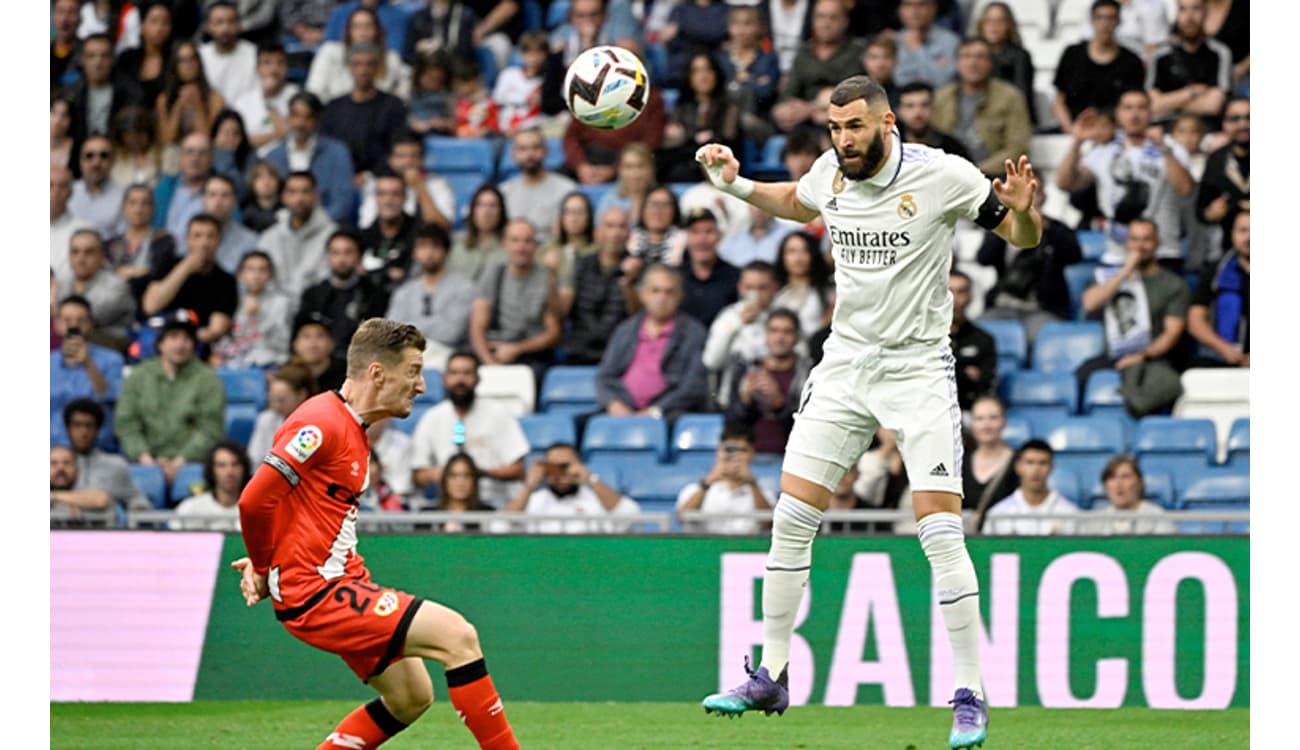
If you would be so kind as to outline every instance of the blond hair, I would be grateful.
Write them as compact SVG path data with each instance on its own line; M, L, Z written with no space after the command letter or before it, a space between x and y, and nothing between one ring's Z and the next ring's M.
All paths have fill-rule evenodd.
M347 354L347 378L357 380L361 379L371 363L378 362L387 367L397 367L405 350L413 347L423 353L427 340L415 326L393 320L380 318L370 318L360 324L350 341Z

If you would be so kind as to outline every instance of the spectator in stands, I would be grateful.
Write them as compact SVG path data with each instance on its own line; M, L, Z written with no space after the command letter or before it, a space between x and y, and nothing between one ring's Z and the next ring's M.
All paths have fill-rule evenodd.
M98 521L107 525L107 508L112 504L106 493L95 491L76 492L75 488L78 478L74 451L65 445L50 445L50 492L51 526L82 525L83 512L80 502L86 502L90 512L84 522Z
M992 2L983 7L976 25L976 35L988 44L992 55L994 77L1012 84L1019 90L1025 99L1032 126L1037 126L1038 120L1035 105L1035 94L1033 86L1034 68L1032 59L1023 46L1017 23L1010 6L1005 2Z
M520 64L507 67L499 74L492 92L492 98L498 109L498 124L502 133L513 139L520 131L539 126L542 115L542 91L549 49L546 32L542 30L534 30L524 33L520 38L518 47Z
M995 341L989 334L970 322L966 314L971 298L971 277L953 267L950 271L948 285L953 301L953 316L950 328L950 343L955 363L958 402L963 411L970 410L976 398L993 392L997 377L997 354Z
M897 43L893 34L888 32L880 32L870 38L867 44L862 63L864 70L868 76L885 90L891 109L897 110L899 87L894 80L894 71L897 61Z
M719 399L725 406L728 419L740 422L752 428L754 448L760 453L782 453L793 425L795 412L799 406L799 397L812 365L808 357L796 350L802 336L798 316L786 308L775 308L767 317L765 328L765 355L754 359L732 361L728 376L722 379L728 384L729 390L725 398Z
M233 102L245 93L257 89L257 48L253 43L240 38L241 28L240 14L237 5L229 0L215 0L206 7L206 30L211 40L200 46L199 53L204 71L213 89L219 93L226 102Z
M372 479L376 503L380 508L387 510L402 510L411 507L414 494L412 461L413 457L413 440L409 435L392 427L392 418L385 418L370 426L367 432L371 447L371 470L375 475Z
M668 21L658 35L657 43L667 47L668 61L665 83L669 88L684 89L689 86L690 66L691 58L701 52L710 53L719 49L728 38L728 3L712 0L688 0L675 3L669 13Z
M124 230L108 243L107 250L110 262L118 276L128 284L133 299L139 308L144 290L151 278L159 273L162 267L176 252L174 238L165 231L154 226L154 191L145 185L134 185L125 190L122 211L124 223Z
M653 263L679 264L685 249L688 231L683 231L678 225L681 220L680 208L675 195L671 189L664 184L651 189L646 195L640 213L640 221L629 239L628 252L643 266ZM694 219L688 218L686 226L687 230ZM716 218L713 232L717 233Z
M395 135L404 129L407 115L405 106L398 97L376 88L382 51L373 42L359 42L349 46L347 60L352 79L352 91L328 102L320 116L320 133L335 138L348 146L352 159L352 167L358 173L371 172L383 164L386 155L390 152Z
M236 111L229 109L223 109L214 120L210 134L213 159L213 172L228 178L236 188L236 197L240 196L247 181L247 176L255 159L255 155L247 136L242 116Z
M235 182L225 175L215 173L204 182L203 193L203 212L217 219L220 223L221 241L216 254L216 263L224 270L232 274L237 272L241 260L247 252L255 248L258 242L258 235L234 219L238 192Z
M56 0L52 3L51 14L52 37L50 42L51 58L51 90L57 89L64 85L68 77L77 75L81 47L77 34L81 4L80 0Z
M716 453L715 463L703 478L684 487L679 494L676 503L676 513L678 520L684 523L683 512L698 511L709 513L738 513L769 510L777 503L759 484L755 478L751 466L755 451L754 430L745 423L729 422L724 428ZM759 533L762 527L759 521L747 518L736 518L702 522L696 531L712 534L754 535Z
M500 129L496 102L492 98L482 71L475 60L458 58L453 60L451 71L452 89L455 96L455 119L454 136L465 138L480 138L496 136Z
M140 87L143 102L152 103L162 91L172 51L172 15L170 7L166 3L156 2L147 4L141 9L140 34L140 45L123 50L119 49L115 66L121 76L137 82Z
M71 132L74 143L78 146L91 134L107 134L110 129L111 118L124 107L140 103L142 95L138 84L122 75L114 75L112 40L106 34L92 34L82 40L79 58L82 75L81 79L64 90L61 95L71 100Z
M348 26L348 22L358 7L370 9L376 13L384 31L387 49L400 52L407 33L410 12L405 8L376 0L350 0L336 5L331 12L327 21L325 36L325 41L336 41L344 38Z
M858 489L862 475L856 462L842 476L830 499L828 510L839 511L872 510L876 509ZM871 533L876 524L872 522L844 521L828 521L823 526L823 533L836 534L862 534Z
M1151 107L1155 118L1162 120L1171 115L1190 113L1217 120L1232 89L1232 71L1233 53L1223 42L1207 36L1205 29L1206 7L1204 0L1179 0L1173 35L1168 45L1156 53L1147 71L1146 88L1151 92Z
M833 305L833 270L819 250L815 238L804 232L795 232L787 235L780 245L775 267L779 289L772 303L773 308L786 308L795 313L799 320L801 337L829 324Z
M185 136L195 133L208 134L215 116L226 106L226 100L212 84L205 73L199 47L191 40L181 40L174 48L164 86L154 103L159 130L159 141L164 145L184 144Z
M711 323L702 356L705 367L715 376L720 377L731 370L736 362L747 363L766 357L767 318L772 309L772 302L779 288L778 275L774 265L762 261L752 261L742 269L738 286L739 300L722 309ZM719 383L719 393L726 394L730 393L730 382Z
M289 174L285 180L282 195L283 209L279 212L276 224L261 233L257 245L269 254L278 273L277 283L293 300L297 300L304 289L325 278L327 271L325 260L326 239L336 230L336 224L318 203L317 183L311 172L300 171Z
M132 462L161 467L168 485L172 483L178 470L188 461L203 461L210 447L223 437L225 398L222 382L213 370L194 356L196 342L195 327L183 310L167 316L157 340L158 355L136 365L123 383L116 413L116 431L124 455Z
M703 325L679 309L682 297L681 275L669 267L653 264L642 273L639 283L642 311L619 324L610 338L598 368L596 379L597 400L603 412L615 416L639 414L674 418L680 413L702 409L708 398L707 374L701 357L707 333Z
M537 244L534 229L525 219L513 219L506 226L502 237L506 262L488 267L480 276L469 327L469 341L483 364L526 364L533 368L536 382L540 384L546 368L554 361L554 347L560 343L563 328L558 308L556 284L549 269L536 261Z
M718 143L739 150L741 135L740 111L728 98L724 74L716 58L708 52L700 51L691 55L687 61L681 96L667 123L662 146L656 159L660 167L662 182L691 182L699 179L699 166L694 160L695 150L707 143Z
M243 447L239 443L229 439L223 439L212 446L203 462L204 491L186 498L177 505L174 519L167 525L174 530L198 530L236 532L240 530L238 500L252 473L252 464Z
M56 277L65 278L71 275L69 263L69 248L72 235L77 231L94 228L91 223L71 212L68 206L73 184L72 175L67 168L57 165L51 165L50 188L50 266Z
M230 333L214 347L214 361L227 368L270 367L281 364L288 359L291 341L291 320L294 303L275 283L275 269L271 257L262 250L251 250L243 255L237 268L239 298Z
M475 55L474 30L480 20L474 10L464 3L459 3L448 0L431 0L427 5L427 12L423 7L411 14L407 33L402 47L404 60L414 65L420 56L427 56L436 53L445 53L453 57L470 58Z
M1236 216L1231 235L1232 251L1203 273L1191 298L1187 318L1188 333L1200 344L1200 353L1192 366L1223 366L1250 367L1250 211L1241 211Z
M505 228L508 222L508 215L501 192L495 185L489 183L479 187L471 198L464 232L456 236L448 262L448 269L462 274L477 282L487 267L507 261L502 242Z
M92 507L108 508L115 503L123 509L135 509L150 508L150 503L133 484L127 462L122 456L104 451L97 447L97 439L105 425L106 414L102 404L88 398L80 398L67 403L62 412L62 419L68 444L74 453L77 474L71 495L63 500L84 509Z
M1126 235L1133 220L1140 218L1155 222L1162 241L1156 257L1173 266L1181 266L1183 257L1179 239L1179 216L1175 195L1189 196L1195 187L1189 172L1187 155L1179 144L1164 141L1162 133L1151 127L1150 97L1143 90L1131 90L1121 95L1115 119L1122 132L1122 137L1109 142L1097 140L1099 117L1092 113L1081 113L1076 121L1070 150L1060 164L1057 175L1057 186L1068 192L1075 192L1096 184L1099 206L1106 219L1107 246L1101 260L1104 265L1117 266L1124 262ZM1080 159L1081 145L1088 138L1099 144Z
M148 316L171 310L191 310L195 317L193 333L198 343L210 345L229 333L238 302L237 285L233 276L216 265L215 258L220 241L221 222L208 214L199 214L190 220L186 236L187 253L178 259L173 258L161 276L154 278L146 288L142 301L142 311Z
M972 510L988 508L1012 493L1016 488L1019 480L1012 467L1015 451L1005 442L1006 408L996 395L989 393L975 398L970 410L969 447L964 450L968 459L962 461L963 509Z
M557 286L557 300L561 317L567 317L574 298L574 270L579 259L595 253L597 249L594 234L594 220L590 201L585 194L576 189L565 195L557 207L557 215L555 223L559 233L541 248L541 263L555 274Z
M155 225L165 229L175 238L185 237L191 218L203 211L203 188L207 179L212 173L212 154L210 140L205 131L194 131L185 136L179 146L179 174L164 176L155 190Z
M1142 57L1118 43L1117 31L1121 23L1121 5L1119 0L1094 0L1091 7L1091 21L1092 37L1066 47L1057 64L1053 85L1057 91L1053 104L1053 111L1064 133L1077 135L1075 119L1086 110L1103 110L1116 106L1122 92L1142 88L1145 84L1146 72ZM1131 7L1129 12L1123 14L1125 18L1141 16L1142 10ZM1160 32L1161 40L1167 31L1166 25ZM1163 3L1157 3L1160 7L1163 16Z
M1069 535L1076 532L1076 521L1066 519L1002 518L1006 516L1078 514L1080 509L1073 503L1048 485L1048 478L1053 468L1054 454L1052 448L1043 440L1031 439L1021 446L1015 457L1013 466L1019 482L1018 488L1005 498L986 508L982 529L985 534L1026 536Z
M848 14L844 4L838 0L815 0L812 22L811 38L801 45L786 76L781 92L781 101L772 109L772 119L782 132L789 132L813 119L816 108L814 101L823 89L832 88L842 80L851 76L862 74L865 48L848 34Z
M915 81L902 87L898 95L899 103L897 111L898 122L904 142L917 143L942 150L970 160L969 154L962 142L948 133L939 130L932 125L934 90L929 84L919 81Z
M274 435L291 412L319 391L319 387L309 367L303 360L295 358L283 363L267 379L267 407L257 414L247 448L247 457L255 464L260 464L273 446Z
M113 146L113 156L110 178L119 185L128 186L142 184L154 188L162 177L164 152L157 139L157 125L151 110L139 105L131 105L119 111L113 118L109 133Z
M1145 498L1145 484L1137 459L1128 453L1111 457L1104 468L1101 477L1107 500L1104 505L1093 507L1080 525L1080 533L1099 536L1122 535L1166 535L1176 533L1176 526L1171 522L1160 517L1166 512L1162 506Z
M686 220L686 254L680 265L682 282L680 306L682 313L707 327L711 325L722 310L739 299L740 270L718 257L720 237L716 217L707 208L692 211Z
M440 512L490 512L495 509L481 500L479 494L480 473L473 459L466 453L461 452L452 456L443 468L439 489L437 504L431 509ZM457 533L467 531L481 531L485 524L473 522L449 521L436 526L441 533Z
M1028 341L1032 346L1042 325L1047 322L1065 320L1071 317L1069 290L1064 277L1064 267L1081 261L1082 251L1074 231L1062 222L1044 215L1040 244L1033 248L1014 248L996 235L986 234L975 258L980 265L994 268L998 279L987 295L981 320L1019 320L1024 325ZM1033 198L1040 211L1045 200L1045 192L1039 189Z
M638 303L633 301L636 295L635 276L623 270L629 231L628 213L620 207L612 207L601 213L595 237L595 252L577 257L574 263L571 304L568 311L569 333L566 342L566 364L591 365L599 362L615 328L625 319Z
M51 165L72 168L76 154L74 141L71 135L71 103L69 99L57 94L51 97L51 105L50 109L51 119L50 133L51 139Z
M780 245L791 233L800 229L802 225L786 219L778 219L757 206L747 205L749 220L745 229L726 234L718 247L718 254L722 259L735 266L740 267L754 260L761 260L771 263L776 263Z
M335 351L334 340L332 334L333 320L319 313L300 313L295 316L291 361L300 361L308 368L320 391L335 390L341 387L346 375L346 361L344 353Z
M406 186L403 212L417 217L422 224L435 223L450 231L456 211L455 196L450 184L444 177L424 171L424 143L420 137L409 131L403 131L395 136L387 160L388 169L403 178ZM373 176L368 176L362 186L359 222L365 227L374 221L378 213L375 192L375 181Z
M956 77L959 49L961 38L951 30L935 25L937 6L935 0L902 0L899 5L899 16L902 28L898 35L898 59L894 72L894 80L897 85L903 86L914 81L923 81L938 89L947 85Z
M298 312L308 314L316 312L332 320L331 333L335 342L335 351L346 351L353 335L362 321L372 317L383 317L388 305L388 295L378 283L364 273L361 263L363 250L360 234L351 227L341 227L332 232L326 242L325 260L330 273L329 278L303 290Z
M319 193L320 201L332 222L345 222L350 220L354 204L353 174L355 169L352 157L345 143L319 131L318 126L323 107L319 99L309 92L299 92L290 99L288 135L266 158L285 178L293 172L310 171L314 181L313 189Z
M363 251L362 270L389 293L405 280L412 264L412 249L415 233L420 224L416 217L403 211L406 188L405 179L385 169L374 176L377 217L360 234Z
M572 179L544 168L544 164L548 151L548 147L540 129L532 127L515 132L511 145L513 158L520 170L519 174L501 183L499 188L505 202L507 216L527 220L536 228L540 242L548 242L560 211L561 203L576 186Z
M1196 206L1200 220L1208 224L1217 224L1222 230L1223 250L1231 244L1232 228L1239 213L1248 210L1250 195L1250 100L1242 98L1234 98L1225 107L1223 121L1223 133L1228 143L1210 154L1196 194Z
M572 515L582 518L634 514L640 511L637 503L609 485L582 463L576 447L567 443L556 443L549 447L543 459L535 462L530 469L523 487L503 510L509 512L521 512L534 515ZM583 520L565 521L549 520L528 524L527 530L536 533L593 533L613 531L615 527L607 523Z
M64 299L73 295L83 298L90 304L95 331L86 332L92 343L123 352L127 349L129 328L134 321L136 306L127 284L109 267L101 238L94 230L86 229L74 233L70 241L69 259L71 274L69 278L58 280L57 298Z
M425 363L441 364L455 350L467 341L470 316L477 290L469 278L447 268L450 242L447 232L436 224L421 226L414 237L413 254L419 274L404 282L392 295L385 317L414 324L426 338Z
M58 348L50 353L50 431L52 444L66 440L64 410L69 404L79 399L91 399L98 403L111 403L116 401L122 385L123 356L116 351L93 343L89 339L95 334L91 304L83 297L73 295L61 299L57 306L54 324L61 341Z
M300 90L298 85L287 80L289 71L288 58L285 48L279 42L268 42L259 46L257 53L256 74L260 85L243 92L233 103L234 108L241 116L247 128L248 143L255 149L259 158L266 158L289 132L290 101Z
M768 120L771 109L777 97L781 69L776 53L764 49L765 33L763 17L758 6L731 5L728 11L727 29L728 40L717 53L717 59L722 69L728 95L741 114L742 131L754 137L762 137L771 133L771 126Z
M269 161L263 160L257 162L250 171L249 182L245 196L241 203L242 222L247 227L260 235L276 223L276 214L283 208L281 201L284 180L277 167Z
M421 136L432 135L450 135L455 129L454 95L451 89L451 72L453 57L444 50L438 50L430 53L421 53L416 56L413 66L411 96L409 101L407 126L413 132Z
M1181 236L1187 248L1185 268L1200 268L1221 256L1220 239L1223 231L1217 226L1209 226L1202 222L1197 211L1197 202L1201 181L1204 175L1209 154L1201 146L1206 140L1206 125L1198 115L1184 114L1175 119L1166 139L1171 139L1179 144L1188 154L1188 170L1198 189L1191 195L1178 197Z
M551 50L560 55L563 66L567 68L580 53L595 46L610 44L634 51L641 49L641 34L636 20L624 5L616 0L607 3L603 0L573 0L569 6L568 22L553 30L550 36Z
M376 51L376 70L374 74L374 89L403 98L410 95L410 71L403 62L400 53L386 42L385 31L375 11L360 5L349 14L342 41L325 41L314 54L304 87L325 102L331 102L352 92L355 88L350 64L351 54L359 44L372 44Z
M958 56L958 80L935 92L933 110L933 123L941 130L953 133L965 146L971 161L990 177L1003 176L1007 159L1014 163L1021 155L1028 154L1032 131L1025 98L1014 85L992 77L993 61L990 46L980 38L962 42Z
M111 142L106 135L91 135L82 142L79 154L81 178L74 183L67 208L74 214L92 223L102 237L113 237L120 231L122 220L121 212L124 188L113 180L110 175L113 163L113 151Z
M644 143L632 142L624 146L619 155L617 165L616 182L613 189L605 192L596 206L595 212L598 217L611 207L618 207L627 211L632 225L637 226L641 221L641 214L648 192L657 186L653 152Z
M462 350L451 355L442 374L446 399L434 406L421 417L414 431L413 482L420 489L442 483L445 470L454 454L467 453L479 468L481 476L479 490L482 501L499 509L520 491L525 472L525 459L530 447L517 419L507 408L490 400L478 400L475 393L479 380L479 359L471 352Z
M1240 95L1249 91L1250 56L1249 5L1243 0L1236 2L1232 0L1207 0L1204 27L1206 35L1219 41L1228 47L1231 53L1232 68L1231 75L1234 91Z
M1137 418L1166 410L1182 392L1180 377L1170 361L1186 328L1190 291L1185 281L1178 275L1160 266L1155 259L1159 239L1156 225L1149 220L1139 219L1130 223L1127 241L1128 254L1120 270L1098 269L1096 282L1083 292L1082 307L1090 315L1102 314L1105 327L1107 352L1085 362L1076 371L1081 394L1090 374L1098 369L1114 367L1121 375L1121 393L1129 413Z
M310 51L316 50L324 42L326 25L333 4L332 0L282 0L278 4L278 16L281 28L286 36L291 38L298 44Z
M778 55L779 70L782 75L788 73L801 46L810 34L815 3L804 0L764 0L760 5L770 28L772 50Z
M1107 7L1114 7L1118 13L1118 27L1112 31L1115 41L1138 56L1147 65L1154 55L1167 41L1170 35L1171 25L1167 15L1166 4L1163 0L1119 0L1114 3L1108 3ZM1084 37L1085 41L1096 36L1095 26L1090 30L1085 30ZM1091 7L1095 11L1097 4Z
M628 126L613 130L594 130L572 118L567 126L563 138L566 165L580 184L597 184L609 182L615 178L615 164L623 148L632 143L642 143L653 152L660 147L664 133L666 116L663 98L657 87L652 87L641 115ZM599 0L578 0L578 2L599 2Z

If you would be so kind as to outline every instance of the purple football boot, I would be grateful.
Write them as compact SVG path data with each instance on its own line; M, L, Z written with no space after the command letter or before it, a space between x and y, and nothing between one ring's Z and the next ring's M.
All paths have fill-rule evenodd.
M706 713L718 712L719 716L725 715L729 717L741 716L746 711L762 711L768 716L774 712L781 716L789 706L787 674L785 668L777 679L773 680L764 666L755 671L751 669L749 657L745 657L745 671L750 677L745 683L727 692L710 695L702 701Z
M949 703L954 706L954 716L949 741L950 747L954 750L968 750L982 746L986 738L989 719L986 704L967 688L959 688Z

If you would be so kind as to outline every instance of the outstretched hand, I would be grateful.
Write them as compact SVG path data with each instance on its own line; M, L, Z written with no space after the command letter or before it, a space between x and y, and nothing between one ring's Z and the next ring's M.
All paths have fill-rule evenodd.
M1006 180L998 178L993 179L993 187L999 200L1010 210L1023 213L1032 207L1035 194L1040 187L1040 183L1027 156L1022 155L1016 164L1009 159L1005 161L1006 171Z
M710 182L719 188L723 184L731 184L739 174L740 164L729 147L714 143L709 143L698 148L695 157L696 161L701 164Z
M231 567L241 574L240 588L248 607L254 606L269 595L269 590L265 577L256 573L249 557L243 557L231 563Z

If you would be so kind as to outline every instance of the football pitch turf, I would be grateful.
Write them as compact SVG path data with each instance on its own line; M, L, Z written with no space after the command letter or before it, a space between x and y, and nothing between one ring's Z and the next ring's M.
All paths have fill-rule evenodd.
M506 703L507 712L523 750L736 750L837 750L841 749L924 750L945 748L952 712L943 709L866 706L844 708L796 707L782 717L750 714L734 720L706 716L699 704L645 703ZM342 701L209 701L184 704L119 704L53 703L50 710L51 748L66 750L202 750L210 749L277 750L315 748L357 703ZM990 736L983 750L1101 750L1175 747L1181 750L1248 748L1250 743L1250 709L1204 712L1160 711L1138 708L1112 710L994 709L991 715ZM475 743L442 694L424 717L382 747L400 749L474 750Z

